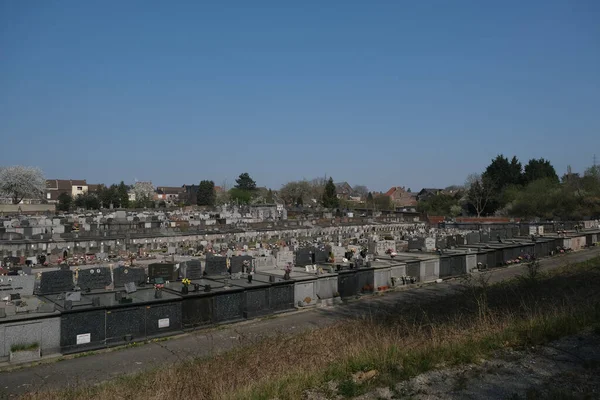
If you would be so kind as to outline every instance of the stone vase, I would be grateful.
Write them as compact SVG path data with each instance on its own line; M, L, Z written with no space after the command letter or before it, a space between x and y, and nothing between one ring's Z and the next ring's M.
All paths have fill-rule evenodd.
M182 294L187 294L189 293L189 289L187 285L183 285L181 291Z
M162 291L160 290L155 290L155 294L154 297L158 299L158 298L162 298Z

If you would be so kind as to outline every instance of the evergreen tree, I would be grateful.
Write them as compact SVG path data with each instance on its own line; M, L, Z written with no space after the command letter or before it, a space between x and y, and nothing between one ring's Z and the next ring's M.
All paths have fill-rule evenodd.
M128 188L123 181L121 181L117 188L117 195L118 199L119 207L124 208L128 208L129 206L129 199Z
M71 196L67 193L62 192L58 197L58 210L68 212L70 209L73 201Z
M266 199L266 203L271 204L273 204L275 202L273 193L271 189L269 189L267 195Z
M238 189L253 192L256 188L256 182L251 178L247 172L240 174L239 178L237 179L236 180L236 184L235 188Z
M323 207L331 209L339 207L339 200L337 196L336 189L335 185L331 176L325 186L322 201Z
M197 195L197 204L201 206L211 206L211 207L215 205L216 198L215 185L213 181L203 180L199 184Z
M528 184L537 180L547 178L554 182L558 183L559 181L558 177L554 168L549 161L542 158L538 159L531 159L525 167L524 169L523 178L524 184Z

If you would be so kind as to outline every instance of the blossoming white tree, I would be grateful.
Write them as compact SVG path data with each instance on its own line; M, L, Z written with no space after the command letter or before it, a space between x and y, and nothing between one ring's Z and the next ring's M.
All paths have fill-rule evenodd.
M154 187L151 182L136 182L133 187L133 191L135 195L135 201L141 204L152 200L154 193Z
M13 204L19 204L25 198L38 198L42 197L46 188L46 182L41 170L35 167L19 166L0 167L0 194L11 198Z

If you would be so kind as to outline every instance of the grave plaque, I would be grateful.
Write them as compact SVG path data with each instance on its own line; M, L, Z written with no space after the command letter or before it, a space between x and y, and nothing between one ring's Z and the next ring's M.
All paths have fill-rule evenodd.
M157 278L161 278L166 281L176 281L178 272L175 269L175 265L170 263L155 263L148 266L148 275L151 281L153 281Z
M53 271L42 272L39 289L39 294L48 294L72 291L74 287L73 276L73 272L69 270L59 270Z
M146 281L146 274L143 268L129 267L121 266L113 269L114 285L116 287L122 287L127 283L134 282L137 286L144 284Z
M125 286L125 290L128 294L136 292L137 290L135 283L136 282L130 282L123 285Z
M106 267L95 267L89 269L79 270L78 276L77 283L81 290L96 289L103 289L111 284L112 280L110 268Z
M81 292L77 291L78 292L67 292L64 299L72 302L80 302L81 300Z
M207 256L206 260L205 271L207 275L218 275L222 274L227 273L227 258L219 256Z
M201 261L196 259L188 260L185 264L185 278L192 280L200 279L202 278L202 274Z
M244 269L244 264L243 266L244 261L248 261L249 265L251 266L253 261L253 257L251 256L234 256L230 258L230 273L235 274L233 273L238 273L245 272Z

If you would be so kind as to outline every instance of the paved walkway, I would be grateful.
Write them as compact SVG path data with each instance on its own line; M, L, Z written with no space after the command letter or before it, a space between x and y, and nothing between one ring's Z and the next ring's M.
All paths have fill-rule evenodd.
M179 361L189 357L207 356L225 351L250 341L281 333L297 333L310 329L326 326L345 318L371 314L401 302L405 304L421 301L426 298L446 296L459 288L460 280L450 280L440 284L425 285L421 287L387 293L382 296L370 296L335 307L314 309L283 314L275 318L248 321L213 329L200 330L178 336L166 341L149 343L141 346L121 349L105 350L85 357L69 356L58 362L48 361L34 366L0 372L0 398L7 398L30 391L59 388L71 385L94 384L128 374L133 374L162 365ZM600 247L541 261L543 271L553 269L569 263L584 261L600 255ZM491 270L490 283L506 280L522 274L524 270L523 266Z

